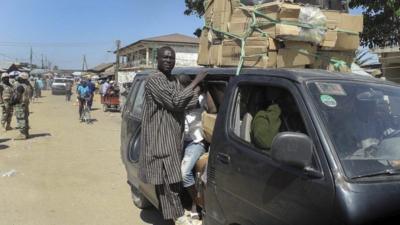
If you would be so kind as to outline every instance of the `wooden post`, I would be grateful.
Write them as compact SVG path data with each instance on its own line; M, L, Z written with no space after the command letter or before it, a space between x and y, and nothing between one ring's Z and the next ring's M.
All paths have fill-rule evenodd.
M118 85L118 74L120 63L120 46L121 42L122 41L118 40L116 42L117 47L116 54L116 58L115 73L115 81Z

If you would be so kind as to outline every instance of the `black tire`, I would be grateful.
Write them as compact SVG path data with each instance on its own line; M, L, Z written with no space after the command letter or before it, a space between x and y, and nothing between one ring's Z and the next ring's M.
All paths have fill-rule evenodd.
M143 194L136 188L132 185L130 185L131 188L132 200L135 206L139 208L140 209L145 209L151 207L151 204Z

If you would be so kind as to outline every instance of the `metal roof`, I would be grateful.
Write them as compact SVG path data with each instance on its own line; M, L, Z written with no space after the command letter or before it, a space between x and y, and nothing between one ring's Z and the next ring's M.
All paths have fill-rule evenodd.
M123 47L119 50L121 51L125 49L135 45L141 42L149 42L168 43L174 43L193 44L199 44L199 38L189 36L177 33L173 33L173 34L164 35L160 36L152 37L139 40L133 43Z
M107 69L113 66L115 64L113 63L103 63L101 64L100 64L90 69L89 70L89 71L98 72L103 72Z
M173 33L175 34L171 34L160 36L149 38L144 39L140 40L143 41L162 42L166 42L183 43L188 43L197 44L199 43L199 39L194 37L189 36L177 33Z

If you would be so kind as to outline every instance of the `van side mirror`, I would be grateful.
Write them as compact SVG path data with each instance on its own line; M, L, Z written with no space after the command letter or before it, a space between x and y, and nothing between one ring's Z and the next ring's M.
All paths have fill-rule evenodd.
M276 135L273 140L271 148L271 156L275 161L304 170L311 165L314 146L313 141L306 135L301 133L291 132L281 132Z

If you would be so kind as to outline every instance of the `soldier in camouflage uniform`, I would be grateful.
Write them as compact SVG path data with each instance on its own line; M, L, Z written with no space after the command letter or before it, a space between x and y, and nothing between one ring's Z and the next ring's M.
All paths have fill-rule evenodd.
M10 126L12 118L13 112L13 107L11 104L11 98L13 94L13 88L9 81L9 74L5 73L3 73L1 77L0 90L0 105L2 109L2 113L1 122L2 128L6 131L11 130L11 126Z
M14 97L13 102L15 105L15 112L17 120L18 126L19 131L20 129L20 135L17 137L13 139L15 140L24 140L28 138L29 138L29 103L30 95L31 97L33 91L30 84L28 80L29 76L27 73L22 73L18 76L17 81L17 83L14 91L15 99Z

